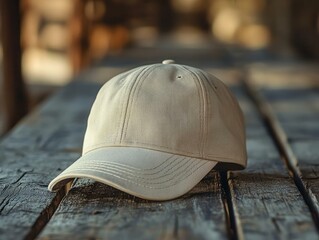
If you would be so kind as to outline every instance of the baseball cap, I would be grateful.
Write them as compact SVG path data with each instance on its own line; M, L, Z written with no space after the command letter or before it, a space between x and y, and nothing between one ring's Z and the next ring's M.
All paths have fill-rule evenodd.
M138 197L151 200L167 200L176 198L186 193L190 190L213 169L218 170L240 170L245 168L247 163L244 120L242 112L236 99L224 83L212 75L204 71L193 67L177 64L172 60L164 60L162 63L142 66L120 74L105 83L99 91L90 112L84 139L82 156L53 180L47 188L51 191L56 191L68 182L76 178L89 178L108 185Z

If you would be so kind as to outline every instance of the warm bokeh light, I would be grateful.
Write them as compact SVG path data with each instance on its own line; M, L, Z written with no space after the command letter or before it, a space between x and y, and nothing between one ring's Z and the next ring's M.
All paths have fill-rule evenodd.
M39 37L39 43L41 47L43 47L51 49L59 50L63 51L63 49L67 49L69 45L69 39L70 35L68 31L67 27L52 23L45 28L44 28Z
M265 0L239 0L235 1L221 0L171 0L160 2L152 1L139 5L138 1L127 2L123 1L90 0L77 2L73 0L28 0L23 3L22 36L22 44L24 52L23 61L23 71L28 82L39 81L60 84L66 83L73 75L96 60L130 47L157 48L170 46L185 48L201 48L214 45L233 46L252 51L269 48L276 44L280 44L279 49L289 49L289 22L287 12L281 16L280 11L276 10L279 6L286 6L285 3L270 2ZM313 27L319 32L319 17L317 16ZM300 41L307 38L296 35ZM303 29L302 23L298 28ZM310 43L310 40L303 40Z
M142 26L134 28L131 32L131 40L136 43L137 46L146 47L154 47L158 38L159 38L159 33L158 29L153 26Z
M62 85L66 83L72 76L72 70L70 62L68 59L60 54L46 51L42 49L36 48L30 48L24 51L22 60L23 70L24 75L27 82L32 83L56 85Z
M240 26L241 22L240 15L239 17L239 12L235 9L229 8L225 8L218 12L212 24L212 29L214 36L220 40L221 41L229 43L234 43L235 41L236 32L237 32Z
M40 13L48 19L58 21L62 21L72 14L74 1L72 0L53 0L55 1L49 0L30 0L29 3L32 7L33 10Z
M199 11L204 8L207 3L205 0L172 0L171 3L174 9L177 11L186 13Z
M92 55L96 58L100 58L106 55L109 51L113 50L115 51L123 49L124 47L127 43L129 39L129 35L128 31L125 27L119 26L110 27L101 25L98 25L93 28L90 35L89 41L90 49L89 49Z
M243 26L241 27L238 32L236 38L241 45L248 48L253 49L259 49L267 47L270 43L271 37L269 30L263 25L255 24L249 24L251 25Z
M85 6L85 10L84 8L85 15L88 19L93 20L99 19L99 18L103 17L104 14L106 14L106 4L101 0L94 0L96 1L91 0L90 2L89 0Z
M172 34L172 39L176 42L180 44L181 46L191 48L200 48L207 45L207 35L197 28L189 26L183 26L179 28Z

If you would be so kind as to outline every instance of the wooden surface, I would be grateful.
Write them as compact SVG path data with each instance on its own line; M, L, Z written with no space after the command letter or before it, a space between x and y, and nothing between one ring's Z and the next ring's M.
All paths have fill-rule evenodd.
M15 128L9 134L1 143L0 152L1 163L0 170L0 239L21 239L25 236L34 236L47 222L55 210L64 195L63 190L56 194L51 193L47 191L47 185L50 179L54 177L76 159L80 154L80 149L78 148L82 143L85 125L84 121L77 120L87 118L90 105L94 99L94 95L98 88L95 84L75 86L71 85L61 91L42 106L27 117ZM84 89L89 94L85 96L78 95L79 88ZM70 92L76 93L71 97L74 101L70 101Z
M318 123L319 117L319 92L318 85L319 81L318 68L311 64L297 64L287 65L283 68L277 67L276 71L273 71L273 67L266 64L263 69L268 69L268 73L283 79L288 84L282 85L274 84L274 77L266 78L262 81L257 81L253 74L247 74L250 89L255 88L252 94L262 112L266 122L273 132L272 133L289 171L308 206L314 220L318 228L319 218L319 206L318 199L319 195L318 162L318 147L319 127ZM289 78L293 80L289 84Z
M318 165L319 157L319 95L318 89L308 88L303 89L262 89L261 92L269 102L279 121L285 133L286 137L293 154L297 171L298 177L302 179L303 183L306 187L307 194L311 199L313 206L312 212L319 223L319 163ZM293 99L290 98L294 95Z
M249 90L249 86L240 81L240 74L233 68L207 69L227 81L236 95L245 114L247 130L248 166L246 170L219 174L212 172L189 193L177 200L164 202L152 202L133 197L107 186L88 180L77 180L66 196L64 190L56 194L47 191L47 185L50 180L79 157L88 114L92 103L102 82L124 69L99 66L80 75L78 80L65 87L20 123L0 144L1 167L0 172L0 239L33 239L37 236L41 239L221 239L318 239L318 225L313 207L318 207L318 160L319 156L318 143L318 91L312 88L294 89L265 87L253 89L267 101L280 126L288 138L288 143L299 164L293 165L297 170L293 172L285 155L278 145L272 126L267 119L268 112L263 112L259 104Z
M157 202L151 202L142 200L101 184L83 180L76 183L63 202L62 202L53 218L41 234L39 239L54 239L59 238L68 239L74 237L77 239L85 238L84 239L100 238L109 239L172 239L179 238L183 239L187 238L198 239L227 239L227 230L219 182L217 173L210 176L206 177L193 191L175 201Z
M293 179L289 177L288 171L272 138L256 107L248 96L244 88L240 87L237 91L237 97L241 104L245 114L247 133L248 167L243 171L231 172L229 182L232 195L232 201L236 210L239 231L245 239L300 239L304 237L307 239L315 239L317 236L316 228L306 203L304 202L303 197L295 186Z

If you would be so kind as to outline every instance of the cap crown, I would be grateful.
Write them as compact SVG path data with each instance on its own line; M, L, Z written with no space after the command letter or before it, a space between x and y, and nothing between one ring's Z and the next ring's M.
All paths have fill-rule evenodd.
M224 163L230 163L231 168L240 169L246 166L245 128L242 112L235 98L226 86L219 80L213 76L199 69L175 64L155 64L137 68L116 76L107 82L100 90L92 107L89 118L83 146L83 154L98 148L116 146L145 148L202 159L218 161Z

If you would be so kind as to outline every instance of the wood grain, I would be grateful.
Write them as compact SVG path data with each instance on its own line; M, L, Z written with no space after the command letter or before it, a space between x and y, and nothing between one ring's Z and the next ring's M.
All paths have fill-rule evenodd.
M191 192L181 198L171 201L160 202L143 200L132 196L105 185L87 180L79 180L62 202L51 220L39 237L41 239L67 239L72 237L78 239L89 239L93 238L102 239L211 239L227 239L225 216L221 198L218 174L213 173L207 177Z
M30 239L37 235L50 218L64 195L64 190L61 190L58 194L50 193L47 189L48 182L79 157L89 109L98 88L96 84L89 84L78 82L67 87L60 92L26 118L5 137L0 146L0 239L21 239L25 238Z
M319 93L317 88L291 89L275 89L265 88L260 91L265 98L270 104L278 118L279 121L284 130L294 155L296 157L301 176L306 186L308 195L312 200L314 210L313 214L318 214L313 217L318 220L319 200L319 164L318 166L319 154ZM318 226L319 228L319 222L317 222ZM295 96L292 99L291 96Z
M229 181L236 217L237 215L239 237L247 239L299 239L304 237L307 239L317 239L318 235L309 210L293 180L289 175L284 163L273 140L266 128L255 106L247 95L243 87L237 87L235 91L246 117L247 134L248 166L246 170L239 172L231 172Z

